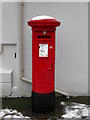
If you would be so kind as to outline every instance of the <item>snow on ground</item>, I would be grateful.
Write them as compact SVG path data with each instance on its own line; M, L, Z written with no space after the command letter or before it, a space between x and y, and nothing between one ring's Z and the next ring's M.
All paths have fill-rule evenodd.
M36 20L47 19L54 19L54 18L49 16L43 15L41 16L37 16L33 18L32 19L32 20Z
M62 118L85 118L90 117L90 113L89 115L90 111L90 105L82 104L73 102L69 105L65 105L67 104L65 102L61 102L61 105L65 106L64 115L63 113Z
M69 103L65 102L63 102L59 103L63 106L64 110L63 115L62 114L61 118L66 118L64 119L69 118L89 118L90 120L90 105L83 104L74 102ZM9 118L13 119L14 118L18 120L21 119L22 120L23 119L27 120L31 120L31 118L26 116L22 116L24 115L19 112L16 111L18 110L9 109L8 108L0 110L0 120L6 118L11 119Z
M16 111L18 110L6 109L8 108L0 110L0 120L6 118L21 118L28 119L26 118L30 119L28 118L30 117L24 116L19 112Z

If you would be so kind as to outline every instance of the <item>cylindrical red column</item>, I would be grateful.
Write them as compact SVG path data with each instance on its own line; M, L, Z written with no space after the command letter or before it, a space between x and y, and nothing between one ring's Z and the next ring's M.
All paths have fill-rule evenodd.
M55 33L56 27L60 25L60 22L56 21L57 20L51 17L45 16L39 16L32 19L28 22L28 25L32 27L32 111L36 113L47 113L53 111L55 107L55 91L54 93L55 87L54 88L55 79Z

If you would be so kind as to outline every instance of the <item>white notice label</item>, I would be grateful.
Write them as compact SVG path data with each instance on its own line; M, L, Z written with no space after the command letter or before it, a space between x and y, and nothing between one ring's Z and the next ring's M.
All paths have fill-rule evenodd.
M39 57L48 57L48 44L39 44Z

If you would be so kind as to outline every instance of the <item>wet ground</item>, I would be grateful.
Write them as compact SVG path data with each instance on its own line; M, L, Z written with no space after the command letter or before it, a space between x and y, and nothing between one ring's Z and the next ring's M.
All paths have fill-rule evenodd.
M38 120L36 119L41 120L48 120L46 119L51 120L56 120L60 119L64 112L66 106L71 104L72 102L86 104L86 105L90 105L90 97L80 97L82 96L78 97L71 97L68 99L65 97L61 96L57 96L56 99L56 104L55 111L54 111L51 113L43 115L43 114L41 115L32 113L31 108L31 98L3 98L2 101L2 108L4 109L6 108L11 109L15 109L19 112L21 112L24 116L28 116L32 119L35 120L33 119ZM64 104L64 103L67 105L61 105L61 103ZM89 120L89 118L87 119Z

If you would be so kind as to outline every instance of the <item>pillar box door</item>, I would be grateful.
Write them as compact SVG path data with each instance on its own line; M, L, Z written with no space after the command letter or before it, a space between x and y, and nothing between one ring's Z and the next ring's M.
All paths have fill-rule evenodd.
M55 75L55 33L56 27L60 25L60 22L59 22L55 19L51 17L45 16L39 16L32 19L28 22L28 25L32 27L32 111L36 113L41 113L52 112L50 111L54 110L55 104L55 95L54 91Z

